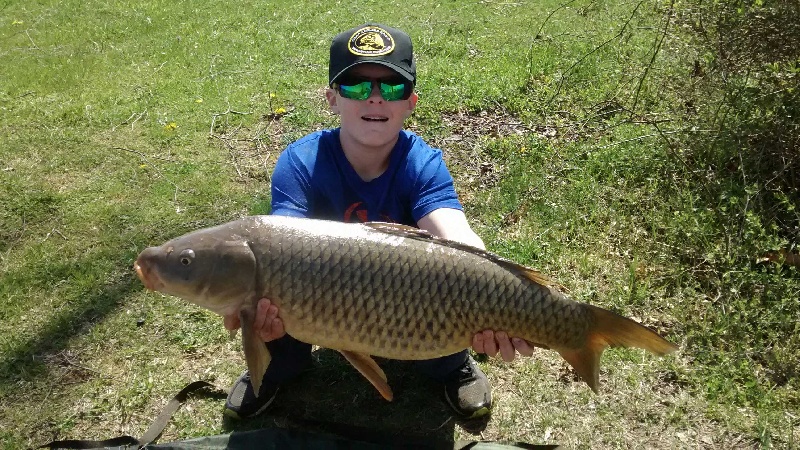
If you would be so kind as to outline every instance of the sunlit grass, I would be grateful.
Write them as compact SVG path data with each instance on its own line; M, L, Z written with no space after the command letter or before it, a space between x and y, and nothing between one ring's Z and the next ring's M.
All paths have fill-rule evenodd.
M244 367L237 341L230 341L217 317L176 300L144 291L129 269L138 250L189 230L269 210L269 172L282 147L308 132L337 123L323 103L329 41L334 33L370 19L402 27L413 36L419 64L419 108L408 125L443 150L471 222L492 251L541 270L567 287L575 298L630 315L682 345L678 355L660 360L637 351L608 351L603 358L600 395L591 394L554 352L512 364L482 360L495 388L496 410L482 438L562 444L569 448L666 448L797 447L798 427L798 281L796 269L752 264L761 252L789 244L750 207L755 188L712 176L718 169L689 158L688 142L705 131L689 131L685 92L696 55L675 29L639 91L639 83L665 20L666 2L479 2L366 2L357 10L320 2L242 2L226 5L148 1L139 3L57 1L0 5L0 351L0 440L5 448L35 447L55 438L106 438L122 434L141 435L166 401L188 382L206 378L226 389ZM333 421L440 439L477 439L450 419L437 389L399 363L385 363L398 399L384 404L358 374L335 354L320 351L314 369L284 391L275 415L246 424L223 421L219 400L192 399L167 428L162 441L270 425L291 426L291 420Z

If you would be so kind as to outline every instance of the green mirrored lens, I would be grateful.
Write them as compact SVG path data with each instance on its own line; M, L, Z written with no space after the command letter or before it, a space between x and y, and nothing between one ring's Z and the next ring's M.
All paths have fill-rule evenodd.
M399 100L404 98L405 90L405 83L397 84L390 84L380 82L380 88L381 96L388 101L394 101Z
M339 85L339 90L341 95L346 98L356 100L366 100L370 96L372 89L372 81L364 81L359 83L350 85L342 84Z
M338 89L341 95L346 98L356 100L365 100L369 98L372 92L373 81L359 81L345 82L338 84ZM394 101L407 99L411 93L411 87L409 83L393 81L394 82L377 82L379 86L379 90L382 98L387 101Z

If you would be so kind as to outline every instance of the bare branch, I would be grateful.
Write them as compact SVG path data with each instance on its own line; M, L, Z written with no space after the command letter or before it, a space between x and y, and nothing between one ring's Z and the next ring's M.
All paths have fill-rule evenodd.
M233 110L229 108L223 113L217 113L213 114L212 119L210 130L210 136L214 137L214 128L218 117L222 117L226 116L230 114L241 115L248 115L253 113L251 112L241 112Z
M655 62L656 58L659 53L664 40L673 15L673 11L675 0L671 0L671 2L667 13L667 17L663 31L657 44L649 63L645 68L644 72L640 78L635 94L633 104L630 109L632 117L635 112L638 103L639 95L645 79Z
M561 77L556 91L548 101L548 105L559 95L565 81L572 70L587 58L601 49L611 42L619 38L623 34L645 0L641 0L636 6L630 16L619 31L613 36L602 43L591 51L581 57L570 66Z

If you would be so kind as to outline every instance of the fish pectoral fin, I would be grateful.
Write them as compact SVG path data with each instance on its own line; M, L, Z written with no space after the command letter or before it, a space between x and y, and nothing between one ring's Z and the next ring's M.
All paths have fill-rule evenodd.
M384 372L372 358L371 355L344 350L338 350L366 379L377 389L384 399L391 402L393 398L393 392L387 382L387 378Z
M239 314L242 331L242 341L245 358L253 387L255 396L258 397L261 384L264 375L271 360L271 356L264 342L257 334L253 326L255 312L253 308L242 308Z

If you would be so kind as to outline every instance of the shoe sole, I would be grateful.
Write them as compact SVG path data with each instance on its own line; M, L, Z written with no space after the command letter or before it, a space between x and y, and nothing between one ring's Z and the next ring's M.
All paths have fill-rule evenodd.
M229 408L225 407L223 413L224 415L233 419L239 420L252 418L261 414L270 406L277 396L279 389L278 388L272 398L259 408L258 410L251 414L244 416Z
M479 418L488 415L491 411L490 407L482 407L475 411L469 415L460 413L456 407L450 399L445 392L444 397L447 403L451 408L461 419L468 420Z
M478 410L474 412L471 416L467 417L467 419L473 419L480 418L486 416L490 413L490 409L486 407L483 407Z

